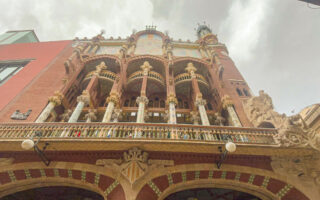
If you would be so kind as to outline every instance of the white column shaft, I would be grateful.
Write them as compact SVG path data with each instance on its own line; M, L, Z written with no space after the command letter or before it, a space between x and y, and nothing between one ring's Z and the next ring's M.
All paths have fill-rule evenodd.
M235 111L233 106L229 106L228 105L227 110L231 118L232 122L235 127L242 127L242 126L238 117Z
M42 112L38 118L37 117L36 123L40 123L45 122L46 118L47 119L54 108L55 107L55 103L51 102L49 102L46 107Z
M139 105L137 117L137 123L144 123L144 115L145 103L143 102L139 102Z
M79 101L69 120L68 123L73 123L77 122L78 119L83 109L85 103L83 101Z
M176 115L175 104L174 102L170 102L169 105L169 124L174 124L178 123L176 121Z
M114 109L114 105L115 105L113 101L109 101L108 105L105 112L102 122L103 122L105 123L110 122L112 114Z
M199 105L198 107L199 111L202 124L202 125L209 126L210 126L210 125L206 111L204 105Z

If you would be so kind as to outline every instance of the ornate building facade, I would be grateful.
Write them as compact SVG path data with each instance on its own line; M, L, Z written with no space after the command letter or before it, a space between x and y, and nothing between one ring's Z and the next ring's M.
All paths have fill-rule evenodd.
M254 95L229 56L226 46L222 44L206 25L200 25L197 30L198 40L194 42L175 40L151 26L140 32L133 32L131 36L125 39L104 38L102 33L91 39L85 38L65 42L59 53L33 75L32 80L28 82L8 100L1 100L0 123L0 198L8 200L25 197L36 199L65 198L63 199L170 200L184 199L189 200L224 199L275 200L273 199L294 200L320 199L320 170L319 105L315 105L297 115L288 117L273 110L272 99L261 90L258 97ZM10 92L17 76L27 72L28 64L24 69L0 86L0 91ZM3 62L9 62L10 58L2 57ZM41 56L34 61L41 60Z

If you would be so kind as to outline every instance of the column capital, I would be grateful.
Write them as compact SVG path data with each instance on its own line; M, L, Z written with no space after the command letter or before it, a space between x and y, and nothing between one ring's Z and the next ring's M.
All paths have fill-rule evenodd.
M207 104L206 100L205 100L201 98L197 98L195 102L196 107L197 106L201 106L199 105L205 106Z
M52 102L53 103L57 106L61 104L62 102L62 98L63 100L64 96L61 92L57 91L56 91L53 96L49 97L49 102Z
M144 75L148 75L148 72L151 71L152 67L149 63L148 61L145 61L143 65L142 65L139 67L143 70L144 74Z
M137 96L136 102L139 104L141 102L145 104L146 105L147 105L149 101L147 97L145 96L139 96L138 98Z
M115 105L118 105L119 103L119 94L115 92L112 92L106 100L107 103L112 102L114 102Z
M174 103L176 106L178 103L176 96L172 93L168 95L170 96L167 97L167 104L172 103Z
M187 65L187 67L185 69L191 76L193 79L195 76L195 71L198 70L194 67L193 63L189 62Z
M88 91L86 90L85 90L81 93L83 94L77 97L77 102L84 102L85 105L88 105L90 102L90 96Z
M229 95L224 95L222 98L222 105L224 109L228 107L233 105L233 102Z

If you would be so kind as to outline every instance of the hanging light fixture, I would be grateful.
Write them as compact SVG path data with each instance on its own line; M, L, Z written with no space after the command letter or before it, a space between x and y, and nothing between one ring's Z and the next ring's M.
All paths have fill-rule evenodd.
M42 149L43 150L39 149L38 144L42 135L41 131L36 131L35 133L30 139L26 139L21 143L21 147L25 150L29 150L33 148L34 148L34 150L40 158L45 165L48 166L49 166L50 162L51 162L47 157L44 152L47 147L50 144L46 142ZM33 139L34 137L38 137L38 139L35 143Z
M219 170L221 166L223 161L225 160L228 152L232 153L236 151L236 144L230 141L226 143L225 146L225 150L226 151L222 152L222 147L220 147L222 146L218 147L221 154L220 156L220 160L217 163L217 167Z

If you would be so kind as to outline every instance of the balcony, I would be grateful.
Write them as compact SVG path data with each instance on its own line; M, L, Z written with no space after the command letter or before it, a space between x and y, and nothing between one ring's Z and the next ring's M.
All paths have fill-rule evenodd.
M165 85L165 81L163 77L158 73L153 71L149 71L151 72L148 72L148 79L150 79L154 80L164 86ZM129 76L128 80L128 84L137 79L139 79L143 78L144 74L143 75L143 71L137 71L133 73Z
M25 138L31 137L35 131L42 131L42 136L41 141L60 142L64 143L68 142L84 144L83 142L111 142L109 148L119 142L129 143L136 146L139 142L148 143L154 143L173 144L190 144L190 143L211 145L214 144L222 144L228 141L232 141L238 145L255 146L278 146L273 137L278 132L274 129L247 128L229 127L207 126L160 124L116 123L21 123L19 124L3 124L0 128L0 141L2 148L12 148L8 145L7 141L21 142ZM82 150L89 148L89 146L82 146ZM21 150L18 146L16 150Z
M176 85L186 82L191 81L191 75L188 73L184 73L177 75L174 80L175 81L175 85ZM195 74L198 81L200 83L206 86L207 87L209 87L209 85L205 78L201 75L199 74Z
M102 79L109 80L107 81L111 81L113 82L116 78L118 76L114 73L110 71L106 70L102 70L100 74L99 73L99 78ZM94 75L95 71L92 71L90 72L85 76L84 81L89 80L90 80L93 75Z

